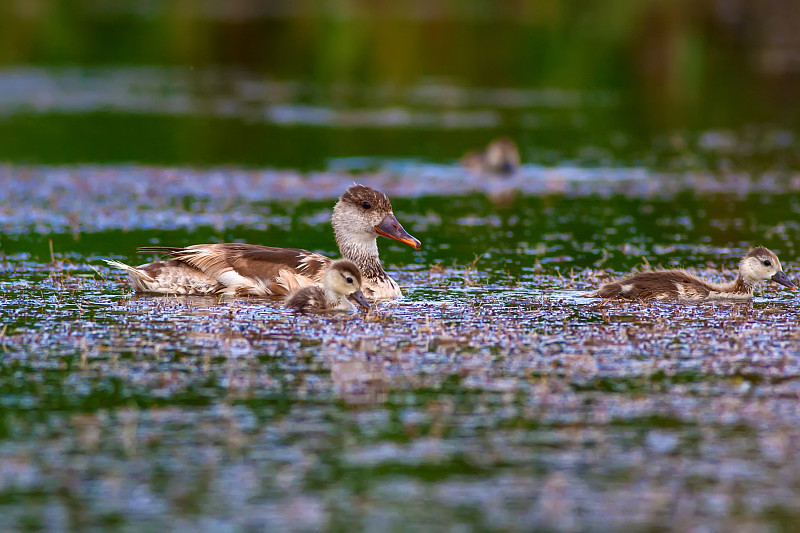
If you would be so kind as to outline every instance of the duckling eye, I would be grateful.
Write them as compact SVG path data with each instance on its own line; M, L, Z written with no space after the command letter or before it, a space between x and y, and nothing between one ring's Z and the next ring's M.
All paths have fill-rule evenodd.
M347 283L348 283L352 284L353 282L353 278L349 277L346 278Z
M763 260L763 265L768 267L771 266L771 261L769 260Z
M361 205L365 210L367 210L371 208L371 206L370 202L366 201L362 201Z

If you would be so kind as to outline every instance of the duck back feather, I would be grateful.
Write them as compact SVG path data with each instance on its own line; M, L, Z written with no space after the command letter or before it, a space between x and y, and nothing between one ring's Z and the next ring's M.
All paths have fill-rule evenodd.
M173 261L185 264L194 268L205 276L218 280L221 285L234 288L237 295L267 296L272 295L285 295L301 287L320 283L331 260L320 254L300 249L280 248L237 243L195 245L184 248L162 247L142 247L137 250L142 253L165 253L173 257Z
M643 272L618 281L607 283L600 287L592 296L604 298L649 299L677 299L697 301L704 300L719 293L741 294L745 296L750 294L743 285L740 291L737 282L721 285L706 282L683 270L667 270L663 271L655 271Z

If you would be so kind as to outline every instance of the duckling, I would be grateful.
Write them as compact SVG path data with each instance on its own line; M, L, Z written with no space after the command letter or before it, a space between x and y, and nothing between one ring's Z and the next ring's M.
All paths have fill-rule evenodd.
M168 254L171 258L134 267L115 261L106 261L109 265L129 272L133 287L136 292L170 294L211 294L265 296L287 294L301 287L320 284L333 259L308 250L235 243L191 245L185 248L173 247L140 247L139 252ZM417 249L421 249L421 242L406 232L394 215L390 201L386 195L370 187L356 184L346 190L334 207L331 222L341 255L355 263L364 277L363 290L371 300L398 298L403 294L398 285L383 269L379 258L376 240L380 236L391 238Z
M351 298L366 309L370 307L361 290L362 278L361 273L356 264L349 260L343 259L332 262L324 275L322 287L318 286L307 286L299 289L288 296L285 301L285 307L292 308L304 313L341 312L352 312L355 308L347 298Z
M494 140L489 144L485 150L475 151L469 152L462 158L461 163L465 168L476 172L492 174L504 175L508 176L516 172L520 164L520 158L518 149L516 143L508 137L503 137Z
M724 284L709 283L683 270L663 270L643 272L618 281L606 283L594 292L585 296L603 298L646 299L692 301L725 300L740 300L752 298L755 284L761 281L773 281L797 291L795 284L786 276L776 255L766 248L758 247L751 250L740 262L738 276L734 281Z

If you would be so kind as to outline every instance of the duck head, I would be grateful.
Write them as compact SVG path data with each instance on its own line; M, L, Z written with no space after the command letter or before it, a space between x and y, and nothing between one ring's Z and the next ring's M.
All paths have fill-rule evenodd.
M385 194L366 186L356 184L350 187L341 197L333 210L332 223L339 244L364 241L365 247L369 242L373 243L379 234L401 242L420 250L421 242L407 233L395 217L389 199Z
M349 299L357 303L366 309L370 309L370 306L361 290L362 280L361 270L350 260L338 260L331 263L323 282L326 290Z
M783 271L781 264L777 256L769 250L763 247L757 247L749 252L743 259L740 264L740 274L745 283L751 286L760 281L773 281L789 288L793 290L797 290L797 286L789 279Z
M512 174L516 171L520 164L520 158L518 149L516 143L510 139L505 137L494 140L490 143L486 150L486 162L489 169L500 174Z

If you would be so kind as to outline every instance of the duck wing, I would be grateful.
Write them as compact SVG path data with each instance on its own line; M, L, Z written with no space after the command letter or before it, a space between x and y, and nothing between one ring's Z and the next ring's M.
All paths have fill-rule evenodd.
M280 248L240 243L197 244L184 248L162 247L142 247L137 250L142 253L160 253L169 255L174 259L190 265L240 294L261 295L286 294L301 287L320 283L325 270L331 260L325 256L307 250L288 248Z

